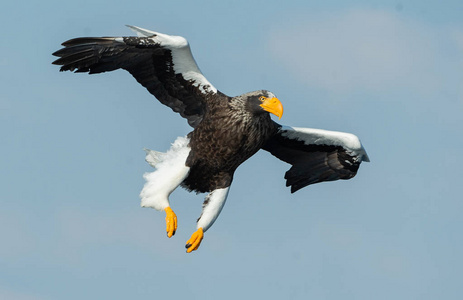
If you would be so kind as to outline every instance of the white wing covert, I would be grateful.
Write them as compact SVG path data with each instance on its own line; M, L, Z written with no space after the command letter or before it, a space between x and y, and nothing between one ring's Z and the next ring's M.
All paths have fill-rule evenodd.
M278 158L292 165L292 167L285 173L286 186L290 186L292 193L308 185L325 181L332 181L340 179L349 179L355 176L362 161L369 162L369 158L358 137L352 134L340 132L315 129L284 126L277 124L279 128L277 132L262 148Z

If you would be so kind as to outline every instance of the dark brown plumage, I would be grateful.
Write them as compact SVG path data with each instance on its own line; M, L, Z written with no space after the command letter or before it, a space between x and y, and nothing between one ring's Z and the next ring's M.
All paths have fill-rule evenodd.
M255 113L247 109L247 104L252 101L259 102L259 96L272 97L268 91L258 91L233 98L229 98L210 103L201 123L189 134L191 151L185 165L191 167L189 176L185 180L182 185L187 188L199 192L209 192L216 189L230 186L235 171L238 166L257 152L270 137L276 132L277 128L267 112Z

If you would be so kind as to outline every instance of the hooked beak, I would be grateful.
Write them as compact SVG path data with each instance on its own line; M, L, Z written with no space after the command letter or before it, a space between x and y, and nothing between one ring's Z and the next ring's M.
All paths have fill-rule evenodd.
M277 97L269 98L263 97L264 99L260 105L264 110L275 115L276 115L280 120L283 114L283 106Z

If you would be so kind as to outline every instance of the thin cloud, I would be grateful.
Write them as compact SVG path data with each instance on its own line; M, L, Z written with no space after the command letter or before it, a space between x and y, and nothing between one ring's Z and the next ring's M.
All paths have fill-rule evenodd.
M424 94L442 87L449 76L447 67L453 72L459 72L446 56L444 47L457 47L457 39L447 30L430 27L415 21L404 19L398 14L383 11L369 10L348 10L294 21L289 28L282 28L272 35L270 47L277 58L307 85L340 93L358 90L380 92L405 88Z

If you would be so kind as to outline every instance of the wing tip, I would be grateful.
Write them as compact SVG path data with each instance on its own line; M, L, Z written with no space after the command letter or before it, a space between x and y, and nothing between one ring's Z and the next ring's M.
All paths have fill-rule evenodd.
M364 149L364 153L363 153L361 161L366 162L370 162L370 159L368 155L365 151Z

